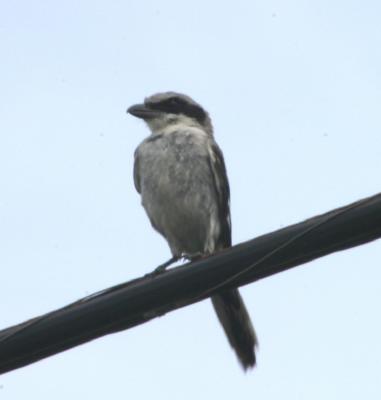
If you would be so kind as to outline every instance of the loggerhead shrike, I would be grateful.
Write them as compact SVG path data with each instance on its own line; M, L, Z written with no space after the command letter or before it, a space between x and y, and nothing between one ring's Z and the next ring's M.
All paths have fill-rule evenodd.
M143 119L151 130L151 134L138 147L135 152L134 179L136 190L141 194L142 204L147 213L152 225L167 241L173 256L173 260L184 257L191 260L231 246L231 228L229 202L229 185L222 153L214 139L211 120L207 112L197 103L188 96L172 92L166 92L153 95L145 99L144 104L133 105L127 110L131 115ZM256 362L255 351L257 340L250 318L243 301L237 289L233 289L215 295L211 299L219 320L223 327L228 339L244 369L254 367Z

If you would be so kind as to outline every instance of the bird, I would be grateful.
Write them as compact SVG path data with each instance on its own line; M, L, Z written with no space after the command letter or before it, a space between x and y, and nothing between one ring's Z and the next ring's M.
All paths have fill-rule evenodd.
M170 91L155 94L145 98L144 103L132 105L127 111L131 115L143 120L152 133L141 142L135 151L133 172L135 188L141 196L141 202L154 229L166 239L172 254L171 260L161 266L163 270L172 262L181 258L191 260L207 256L231 246L230 189L223 154L214 137L212 122L208 113L201 105L185 94ZM256 358L257 337L248 312L238 289L229 289L211 296L212 304L229 342L234 350L241 365L245 371L255 366Z

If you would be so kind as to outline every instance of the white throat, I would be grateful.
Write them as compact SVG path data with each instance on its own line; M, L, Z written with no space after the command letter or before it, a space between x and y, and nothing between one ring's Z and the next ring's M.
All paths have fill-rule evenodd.
M153 135L163 134L165 135L181 131L198 131L196 132L207 134L207 132L203 126L194 119L184 115L167 114L157 118L152 119L146 121Z

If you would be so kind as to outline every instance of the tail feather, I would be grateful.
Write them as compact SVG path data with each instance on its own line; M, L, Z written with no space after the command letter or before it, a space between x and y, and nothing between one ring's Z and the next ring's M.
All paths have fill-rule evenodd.
M257 338L248 313L244 303L237 289L233 289L222 293L212 297L211 299L219 320L223 327L230 344L233 348L244 370L254 367L256 363L255 349L258 343Z

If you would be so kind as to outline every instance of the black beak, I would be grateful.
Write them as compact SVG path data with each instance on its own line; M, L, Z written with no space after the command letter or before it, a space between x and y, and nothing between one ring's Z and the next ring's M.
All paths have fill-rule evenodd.
M158 115L157 111L152 110L149 108L144 104L137 104L132 106L127 109L127 113L128 113L138 118L145 119L149 119L154 117Z

